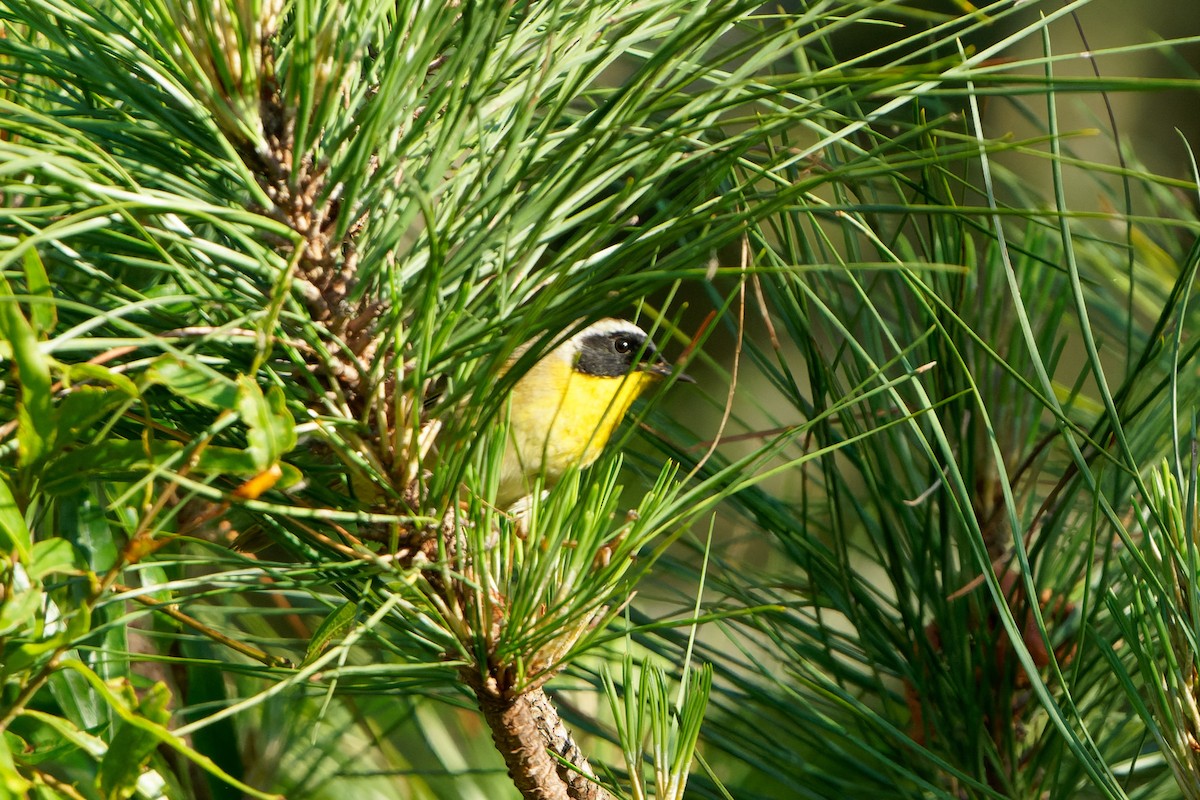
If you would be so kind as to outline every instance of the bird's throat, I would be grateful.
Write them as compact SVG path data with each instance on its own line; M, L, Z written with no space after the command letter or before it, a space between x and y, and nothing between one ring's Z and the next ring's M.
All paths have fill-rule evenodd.
M509 438L504 459L499 502L504 505L527 494L535 476L542 476L545 486L550 487L571 467L586 468L599 457L613 432L633 402L658 377L649 373L635 372L619 377L593 376L574 371L566 364L553 365L542 363L535 384L540 391L530 390L523 393L525 403L511 407Z

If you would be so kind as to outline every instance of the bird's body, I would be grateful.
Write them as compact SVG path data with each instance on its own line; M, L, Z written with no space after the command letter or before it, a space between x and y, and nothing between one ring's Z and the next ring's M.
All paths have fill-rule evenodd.
M552 486L571 466L586 467L596 460L633 401L648 387L671 373L671 368L638 327L624 320L608 319L595 323L564 342L537 363L514 384L509 414L508 439L504 455L497 502L503 508L530 494L539 475L545 487Z

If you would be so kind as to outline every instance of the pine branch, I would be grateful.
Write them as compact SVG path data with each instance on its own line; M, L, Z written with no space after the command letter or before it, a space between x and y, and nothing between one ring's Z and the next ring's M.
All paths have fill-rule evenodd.
M475 694L484 717L492 731L493 740L504 758L513 782L526 800L606 800L610 796L596 781L586 758L576 744L572 735L563 723L549 698L541 688L511 695L499 690L493 677L483 680L473 671L463 670L463 678Z

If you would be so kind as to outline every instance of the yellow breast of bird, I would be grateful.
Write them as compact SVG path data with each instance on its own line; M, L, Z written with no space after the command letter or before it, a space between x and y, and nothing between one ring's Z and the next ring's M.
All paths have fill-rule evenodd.
M616 426L651 378L645 373L635 372L623 377L592 376L575 371L569 361L551 358L538 363L518 382L513 392L509 420L509 439L505 451L498 502L503 507L528 494L535 478L541 474L549 487L572 465L586 467L598 458Z

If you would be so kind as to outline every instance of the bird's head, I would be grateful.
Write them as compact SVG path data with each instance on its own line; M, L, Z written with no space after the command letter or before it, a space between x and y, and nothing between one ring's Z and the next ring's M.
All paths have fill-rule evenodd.
M605 319L588 326L567 342L571 352L573 369L580 374L601 378L620 378L636 374L643 379L638 383L646 383L670 376L673 370L672 365L664 359L646 333L631 322L615 319ZM685 382L695 382L688 376L681 373L676 377Z

